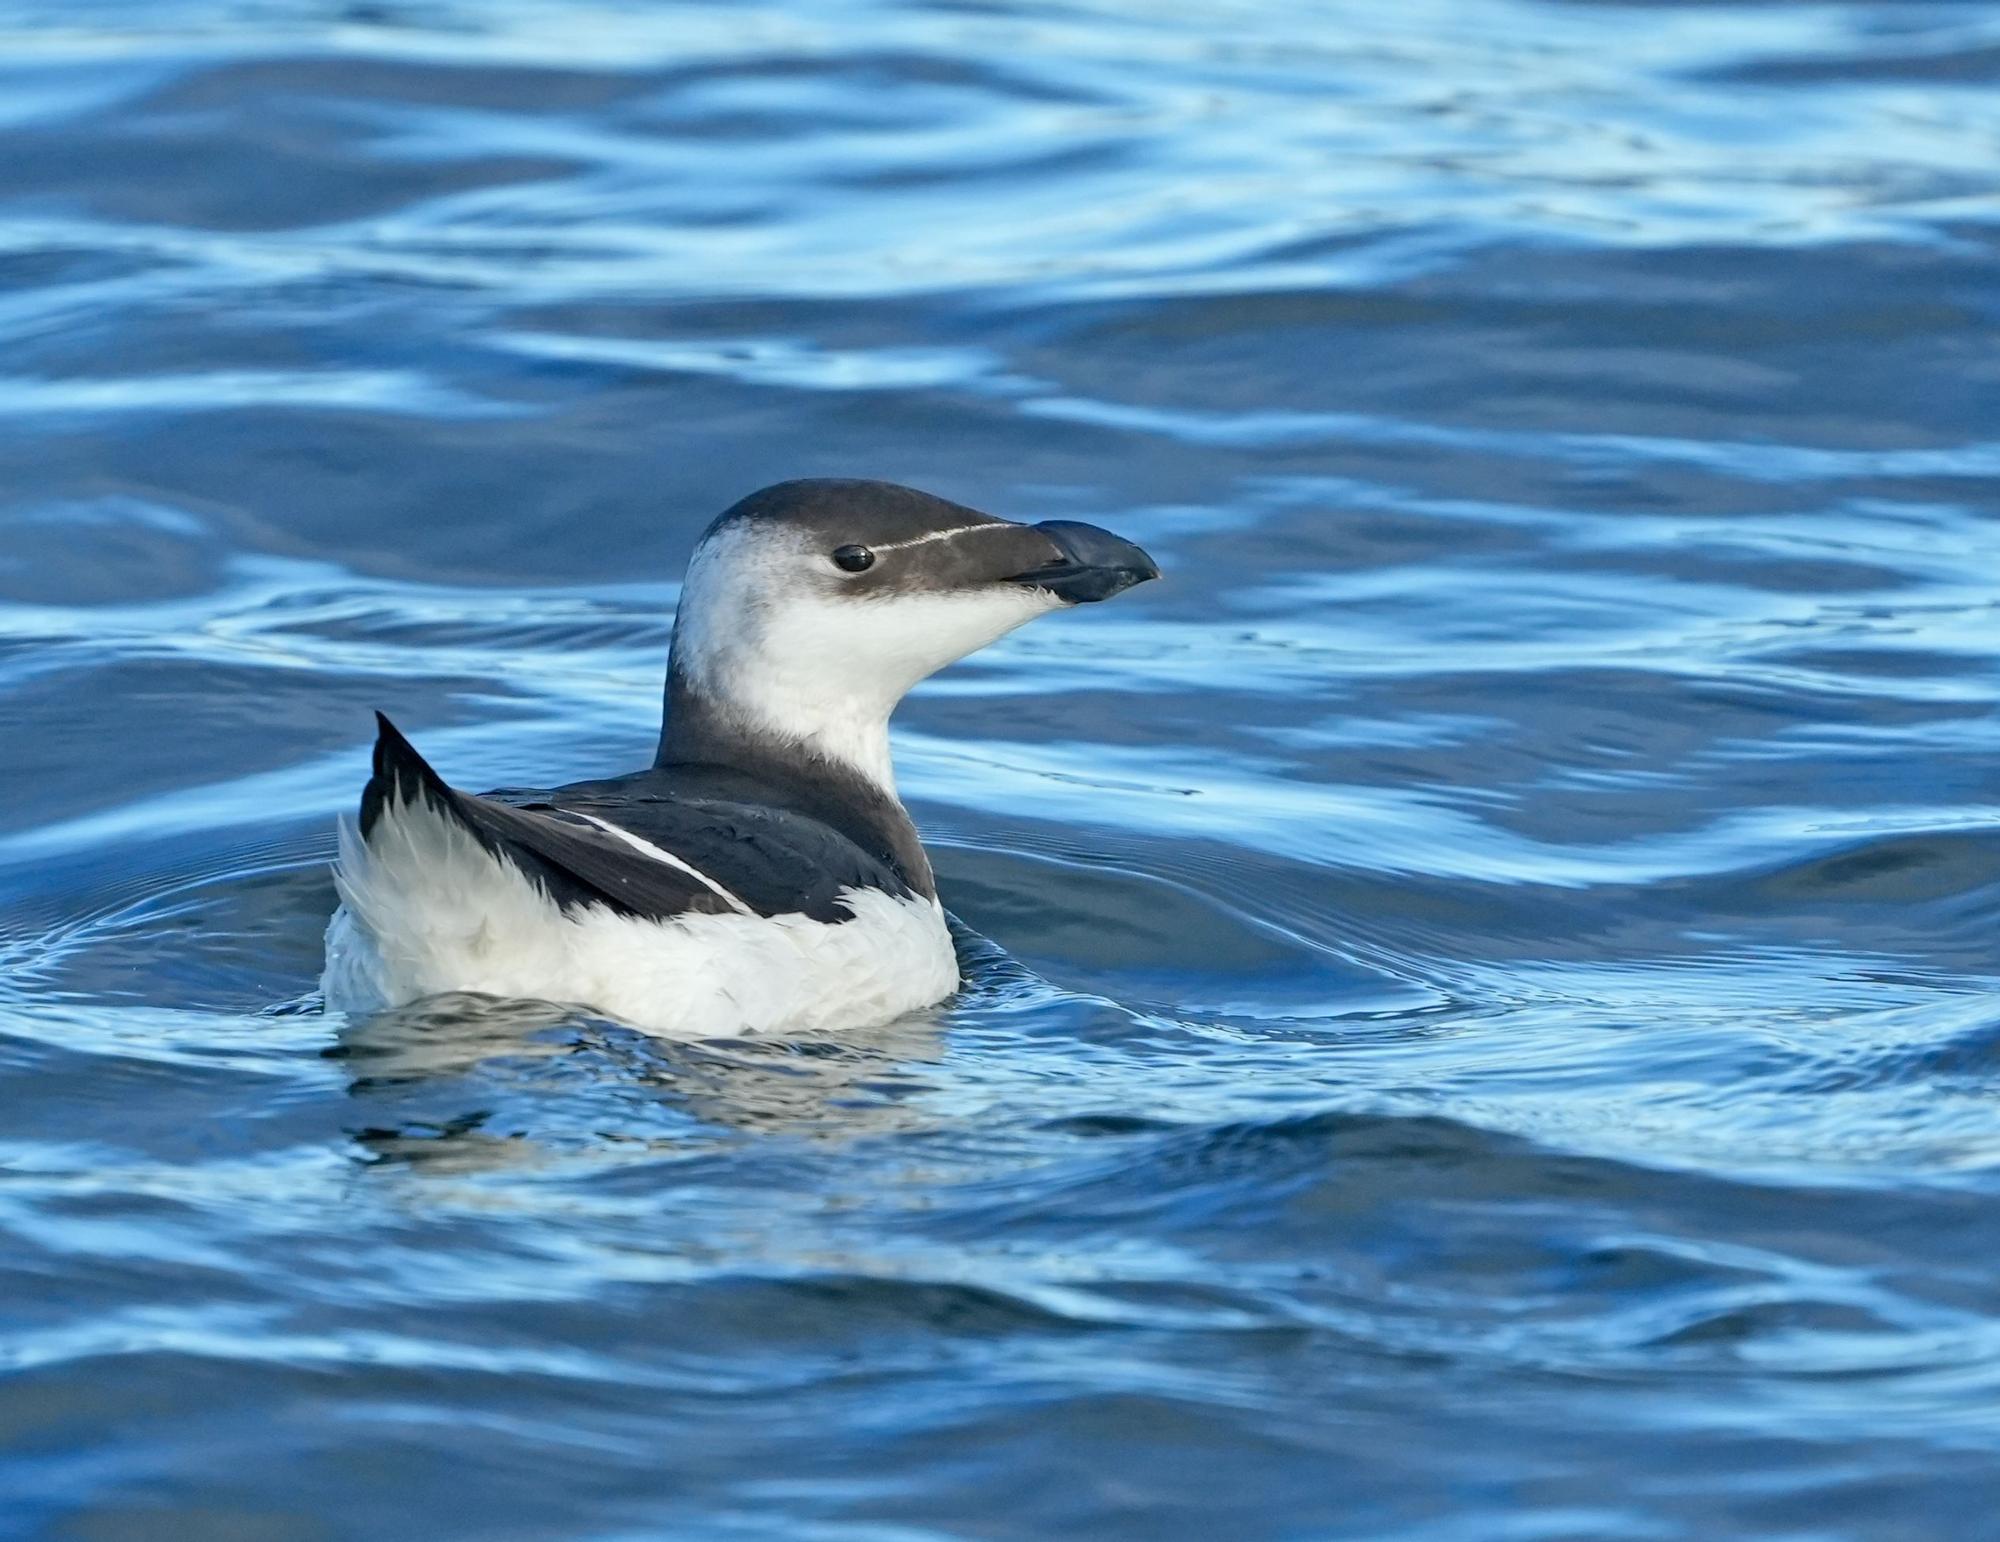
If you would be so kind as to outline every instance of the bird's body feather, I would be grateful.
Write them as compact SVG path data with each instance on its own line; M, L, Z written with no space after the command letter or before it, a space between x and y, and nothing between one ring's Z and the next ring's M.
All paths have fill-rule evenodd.
M324 992L331 1009L360 1013L438 993L468 991L586 1005L661 1034L692 1036L794 1032L891 1018L949 995L959 976L942 909L830 827L787 809L698 796L717 780L663 768L562 789L477 796L450 789L385 719L359 821L343 825L337 880L343 903L329 930Z

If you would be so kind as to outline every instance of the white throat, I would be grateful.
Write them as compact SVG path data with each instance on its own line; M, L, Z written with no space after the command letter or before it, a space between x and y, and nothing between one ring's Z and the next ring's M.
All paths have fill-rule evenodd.
M834 762L858 773L894 800L897 796L887 721L896 703L812 689L809 681L770 676L750 662L696 649L700 662L692 670L682 663L682 677L724 721L751 736L791 747L807 756Z
M1044 591L1003 584L968 592L845 593L825 554L758 539L754 533L726 528L705 539L690 565L674 633L674 670L712 713L738 729L852 769L894 799L896 792L888 728L889 718L906 693L922 679L1060 603Z

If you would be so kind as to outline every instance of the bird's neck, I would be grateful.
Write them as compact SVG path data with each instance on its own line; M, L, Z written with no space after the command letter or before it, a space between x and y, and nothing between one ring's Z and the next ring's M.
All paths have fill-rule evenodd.
M833 827L891 867L919 892L935 898L933 873L914 826L896 792L888 731L888 712L847 702L775 701L736 691L724 702L700 680L688 677L675 660L668 669L662 732L655 764L714 766L737 772L768 788L786 804Z

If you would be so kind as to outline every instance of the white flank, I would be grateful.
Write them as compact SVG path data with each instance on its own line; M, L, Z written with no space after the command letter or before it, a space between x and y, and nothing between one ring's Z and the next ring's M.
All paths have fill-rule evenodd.
M328 1010L365 1014L443 992L463 991L584 1006L661 1036L687 1038L804 1033L875 1026L942 1000L960 983L955 955L940 906L919 896L898 899L875 889L852 889L840 896L853 919L829 924L798 914L767 918L745 912L645 921L593 906L566 913L515 867L491 855L470 833L425 803L386 806L365 843L351 821L342 821L336 879L343 904L329 925L323 989Z

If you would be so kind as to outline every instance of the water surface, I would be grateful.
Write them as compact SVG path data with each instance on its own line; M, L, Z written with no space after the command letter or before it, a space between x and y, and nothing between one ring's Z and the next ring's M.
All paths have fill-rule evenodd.
M2000 1502L2000 716L2000 202L2000 4L1060 1L743 3L0 2L0 1211L0 1535L73 1539L1289 1539L1926 1538L1980 1536ZM355 799L380 705L461 785L544 784L644 762L680 566L707 517L761 482L817 473L887 476L1014 517L1093 519L1143 540L1169 581L1022 633L924 688L900 718L900 772L965 932L968 989L939 1012L833 1043L669 1045L590 1016L462 1000L356 1023L314 1007L332 817Z

